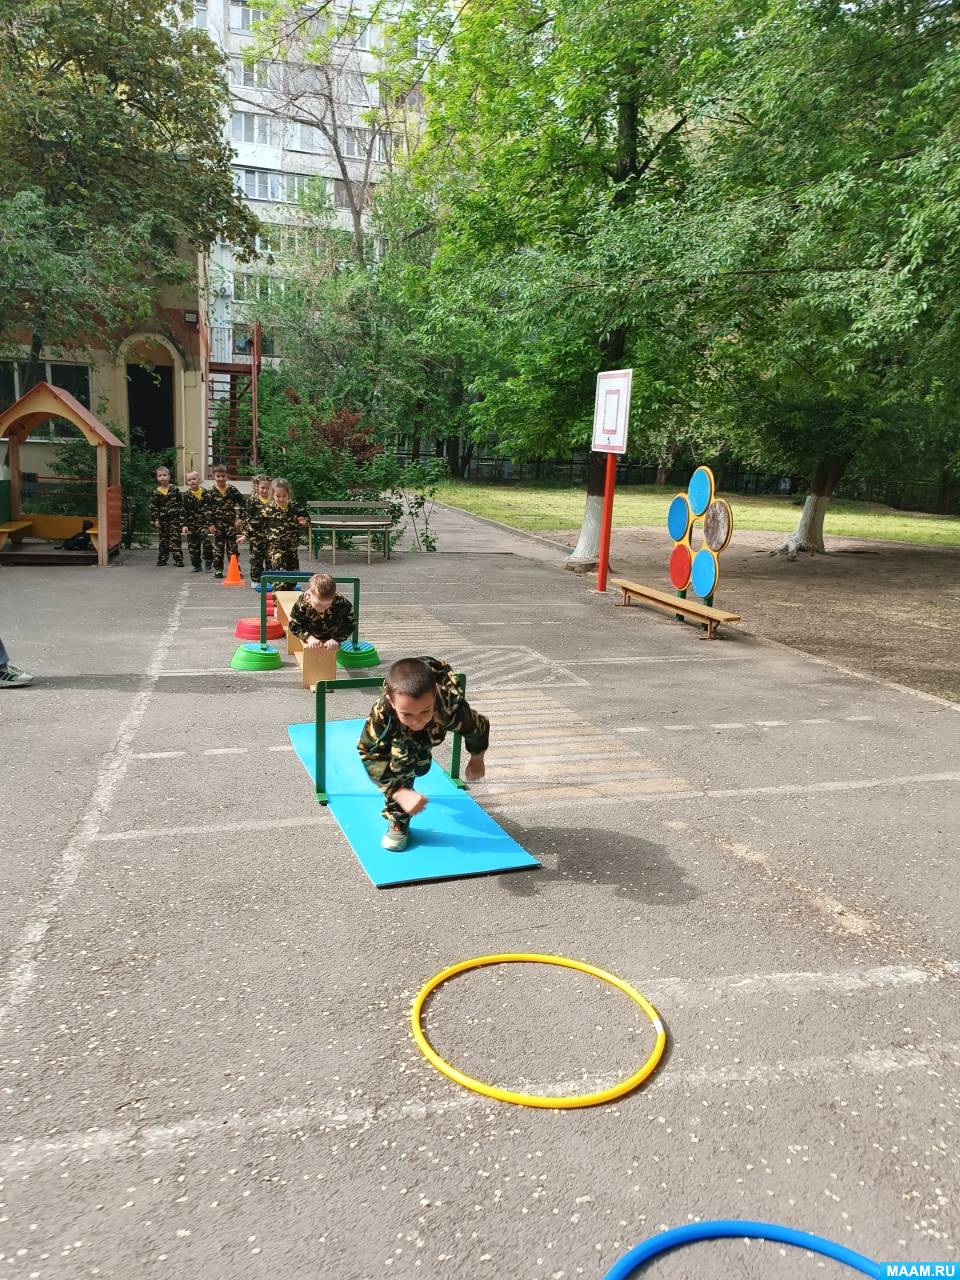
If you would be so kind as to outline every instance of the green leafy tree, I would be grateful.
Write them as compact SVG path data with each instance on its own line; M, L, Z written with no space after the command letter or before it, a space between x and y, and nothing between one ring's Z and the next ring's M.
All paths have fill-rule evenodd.
M206 248L222 235L246 253L252 252L258 224L236 192L221 121L228 102L223 57L204 34L189 25L193 5L167 0L8 0L0 13L0 338L9 347L30 343L27 386L38 377L43 346L63 349L119 340L122 327L151 314L161 287L191 279L195 270L186 247Z

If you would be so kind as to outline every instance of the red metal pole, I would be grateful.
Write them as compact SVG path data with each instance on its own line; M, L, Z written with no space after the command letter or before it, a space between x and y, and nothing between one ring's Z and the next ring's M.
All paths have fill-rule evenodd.
M602 515L597 586L597 591L602 593L606 592L611 536L613 506L617 464L617 454L608 453L607 457Z
M252 461L255 467L259 464L258 453L258 382L260 370L262 343L262 328L258 320L253 329L251 376L252 434Z

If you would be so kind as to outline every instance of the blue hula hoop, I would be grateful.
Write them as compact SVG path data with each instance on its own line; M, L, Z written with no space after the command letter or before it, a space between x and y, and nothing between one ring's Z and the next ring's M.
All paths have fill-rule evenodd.
M642 1264L673 1249L695 1242L722 1238L759 1239L794 1246L832 1259L876 1280L882 1280L883 1273L880 1264L842 1245L812 1234L776 1224L745 1220L716 1220L686 1225L663 1232L641 1242L615 1263L603 1280L628 1280Z

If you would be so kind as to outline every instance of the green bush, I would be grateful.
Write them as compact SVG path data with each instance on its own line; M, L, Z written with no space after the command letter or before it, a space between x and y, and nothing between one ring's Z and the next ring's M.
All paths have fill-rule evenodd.
M165 465L173 472L176 452L172 449L155 453L144 451L132 445L121 451L122 525L121 543L124 548L149 545L154 537L148 513L150 497L156 484L155 471L158 466ZM90 494L95 494L96 474L96 450L80 437L62 443L50 468L56 476L78 482L75 491L42 499L49 513L91 515ZM117 437L123 439L123 432L114 422L109 427Z
M297 502L366 500L386 503L394 518L393 542L400 542L409 532L412 548L432 552L438 544L429 526L438 484L446 475L446 464L440 459L402 463L377 440L372 426L365 422L361 413L344 405L329 411L284 383L280 374L265 374L260 382L259 451L261 470L289 479Z

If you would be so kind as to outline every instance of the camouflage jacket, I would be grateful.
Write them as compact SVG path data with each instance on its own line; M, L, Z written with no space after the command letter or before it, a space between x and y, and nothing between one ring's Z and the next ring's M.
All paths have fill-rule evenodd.
M272 550L288 547L296 548L303 528L298 522L299 518L306 518L306 511L291 501L283 509L273 501L266 511L265 518L268 547Z
M265 541L267 536L267 512L270 506L270 501L261 499L258 494L254 494L247 501L244 513L244 533L252 540Z
M212 521L212 517L207 499L207 495L209 491L201 488L198 496L192 491L188 489L181 493L181 506L182 524L187 527L190 533L199 533L204 532Z
M312 636L324 641L329 640L343 641L351 636L356 624L352 605L345 597L337 593L326 610L321 613L312 608L304 591L291 609L288 632L302 638Z
M389 796L396 789L410 785L413 777L427 772L432 756L432 748L443 741L448 730L456 726L464 703L464 693L449 664L431 657L422 657L434 672L437 682L436 701L433 720L422 730L414 731L402 725L384 691L373 706L361 733L357 748L362 762L371 780Z
M223 493L214 486L206 491L207 509L210 524L222 529L232 529L237 519L243 518L244 512L244 499L240 492L232 485L228 483Z
M158 486L154 489L150 499L150 518L152 522L161 524L168 523L179 523L181 519L181 498L179 489L171 485L167 489L165 494Z

